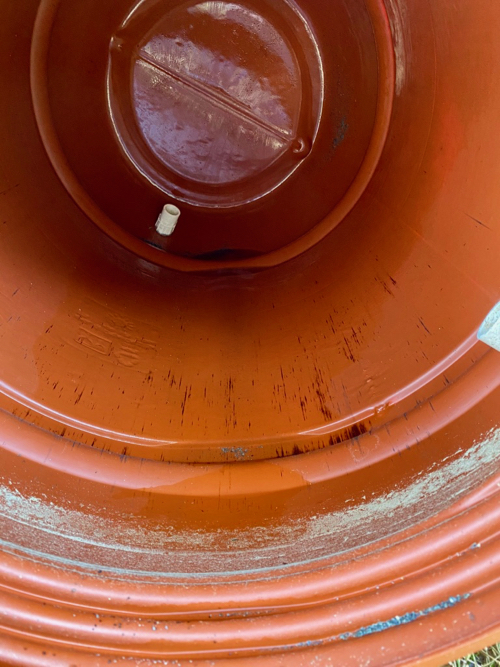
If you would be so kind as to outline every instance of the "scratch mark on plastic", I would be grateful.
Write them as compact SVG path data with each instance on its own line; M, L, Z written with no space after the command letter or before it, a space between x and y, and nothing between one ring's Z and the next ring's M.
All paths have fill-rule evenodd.
M430 334L431 334L430 330L427 327L423 321L422 318L419 318L419 321L422 326L427 333Z
M15 185L7 188L1 191L0 192L0 196L2 196L9 193L19 187L20 184L19 183Z
M480 225L486 228L487 229L491 230L491 228L489 227L484 223L478 219L468 214L467 213L467 217L468 217L475 222Z

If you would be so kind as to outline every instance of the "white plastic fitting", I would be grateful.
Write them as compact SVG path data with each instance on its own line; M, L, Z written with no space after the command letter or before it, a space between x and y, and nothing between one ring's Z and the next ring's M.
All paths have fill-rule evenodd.
M485 343L494 349L500 352L500 302L492 309L484 321L479 330L477 336L479 340Z
M166 204L163 208L161 213L156 222L156 231L163 236L170 236L174 231L181 213L180 209L171 204Z

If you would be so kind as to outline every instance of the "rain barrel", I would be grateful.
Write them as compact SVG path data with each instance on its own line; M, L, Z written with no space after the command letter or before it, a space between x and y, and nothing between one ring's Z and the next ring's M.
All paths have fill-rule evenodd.
M500 638L500 308L500 11L500 3L489 0L0 0L0 664L22 667L117 666L222 667L435 666Z

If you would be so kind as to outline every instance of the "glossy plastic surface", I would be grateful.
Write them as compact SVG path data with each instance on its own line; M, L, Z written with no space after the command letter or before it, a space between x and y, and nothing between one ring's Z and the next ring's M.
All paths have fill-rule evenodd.
M54 168L77 203L106 233L146 260L185 271L221 268L272 266L305 251L338 224L363 192L380 157L390 119L394 73L391 38L383 6L378 0L308 4L306 13L293 3L275 0L255 6L220 2L188 3L119 0L104 12L100 0L91 0L78 10L47 0L40 5L33 38L32 87L38 126ZM167 201L183 209L183 224L167 242L155 233L153 221ZM94 17L101 16L98 30Z
M184 666L435 665L499 635L499 355L476 338L482 322L499 300L500 133L495 131L499 118L500 7L488 0L463 0L458 8L443 0L350 0L289 2L199 3L68 0L2 0L0 137L0 662L9 665L173 664ZM172 236L155 235L157 216L169 202L182 210Z

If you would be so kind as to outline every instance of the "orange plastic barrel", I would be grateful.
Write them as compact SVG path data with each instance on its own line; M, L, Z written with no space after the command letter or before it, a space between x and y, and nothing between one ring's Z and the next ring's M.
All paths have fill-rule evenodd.
M35 667L131 665L190 667L310 667L377 665L437 665L500 637L500 464L500 261L500 40L500 5L492 0L185 0L0 0L0 583L0 664Z

